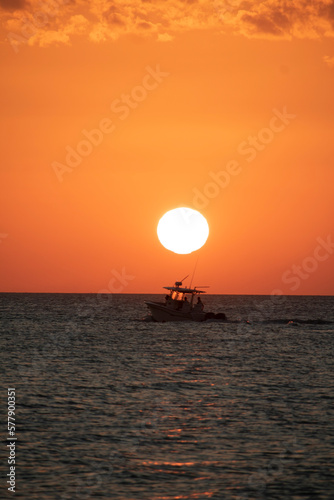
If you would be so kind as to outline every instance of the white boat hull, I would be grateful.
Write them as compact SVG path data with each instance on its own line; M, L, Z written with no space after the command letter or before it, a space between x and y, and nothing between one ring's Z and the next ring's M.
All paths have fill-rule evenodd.
M169 307L165 304L161 302L155 302L145 301L150 310L154 320L159 322L176 321L205 321L205 313L201 311L194 311L194 309L187 312Z

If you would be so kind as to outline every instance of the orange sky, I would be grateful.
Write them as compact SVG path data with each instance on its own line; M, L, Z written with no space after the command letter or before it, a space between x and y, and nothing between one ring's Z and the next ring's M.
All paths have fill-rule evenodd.
M161 288L192 272L198 255L198 263L194 284L209 285L211 293L268 294L277 289L286 294L334 294L334 172L333 168L334 64L334 1L295 1L167 1L52 0L46 1L0 0L1 38L1 195L0 248L1 274L0 291L23 292L162 292ZM161 246L155 232L160 216L179 205L199 209L208 220L211 235L203 249L189 255L175 255ZM104 131L90 134L99 127Z

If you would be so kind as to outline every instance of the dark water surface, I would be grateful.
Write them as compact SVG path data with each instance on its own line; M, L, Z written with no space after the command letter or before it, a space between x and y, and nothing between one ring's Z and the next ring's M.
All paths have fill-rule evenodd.
M131 499L156 500L189 499L305 499L334 499L333 465L334 461L334 377L333 347L334 341L334 297L283 297L276 299L259 296L208 296L204 299L208 310L225 312L230 320L226 323L154 323L140 320L147 314L144 300L158 296L128 295L104 296L72 294L0 294L1 330L1 423L2 435L0 496L6 498L43 499ZM16 494L7 491L7 387L16 388Z

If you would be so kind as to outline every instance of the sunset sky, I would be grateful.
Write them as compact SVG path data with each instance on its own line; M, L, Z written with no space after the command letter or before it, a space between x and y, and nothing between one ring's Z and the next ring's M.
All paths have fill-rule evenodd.
M285 294L334 294L334 0L207 1L91 0L0 0L1 101L0 246L1 275L0 292L88 292L161 293L163 287L192 273L198 257L194 285L210 285L210 293L235 294L269 294L277 290ZM165 211L182 206L199 210L209 222L210 235L203 249L188 255L177 255L165 249L157 239L156 226Z

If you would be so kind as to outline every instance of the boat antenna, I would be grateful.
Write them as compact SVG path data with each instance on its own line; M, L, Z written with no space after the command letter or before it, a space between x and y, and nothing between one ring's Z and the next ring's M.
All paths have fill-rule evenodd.
M194 269L191 280L190 287L191 288L193 280L197 266L198 262L199 255L197 255L197 257Z

